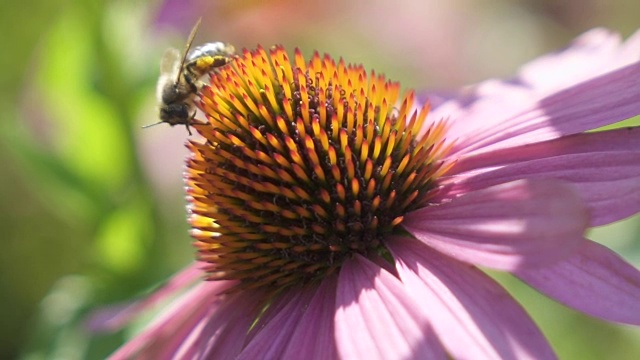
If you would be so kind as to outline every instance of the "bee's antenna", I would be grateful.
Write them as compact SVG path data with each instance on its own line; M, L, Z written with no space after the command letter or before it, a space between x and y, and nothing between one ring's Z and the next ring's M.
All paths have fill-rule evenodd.
M164 121L160 121L158 122L142 126L141 128L145 129L148 128L164 123ZM192 133L190 129L191 124L187 122L188 123L185 123L186 128L190 136L192 135Z
M163 121L159 121L159 122L154 123L142 126L143 130L144 129L158 125L162 123L163 123Z

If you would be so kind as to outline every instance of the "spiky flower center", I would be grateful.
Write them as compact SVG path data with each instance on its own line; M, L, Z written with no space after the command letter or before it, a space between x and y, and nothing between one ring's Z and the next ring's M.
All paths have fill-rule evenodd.
M228 66L212 74L211 86L202 90L200 107L207 116L208 123L194 126L205 139L204 143L193 141L188 145L193 154L188 163L188 179L192 232L200 261L204 262L209 279L238 279L241 287L263 287L275 290L320 279L338 270L344 261L356 253L369 257L384 250L384 238L397 230L407 212L427 205L437 179L446 169L441 160L448 149L443 140L447 128L444 122L424 126L429 106L414 107L414 95L410 91L398 105L399 85L373 73L368 75L362 66L347 65L317 54L307 63L297 49L293 65L282 47L274 47L269 54L262 47L254 51L246 51Z

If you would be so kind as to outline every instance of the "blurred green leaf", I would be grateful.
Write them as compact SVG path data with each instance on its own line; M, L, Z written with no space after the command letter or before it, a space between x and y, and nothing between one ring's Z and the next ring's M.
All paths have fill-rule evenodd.
M144 258L146 248L149 244L145 242L149 237L151 230L149 227L149 210L146 204L142 201L131 202L120 207L108 215L100 224L96 238L96 255L98 258L98 262L110 269L120 273L125 273L133 271L140 266Z
M46 60L43 64L39 83L43 104L56 127L53 138L56 149L63 160L87 182L98 185L104 189L112 190L123 184L132 165L130 155L131 151L125 131L117 112L109 101L95 91L95 76L97 59L93 44L95 41L86 21L70 12L63 17L51 30L44 42L43 53Z

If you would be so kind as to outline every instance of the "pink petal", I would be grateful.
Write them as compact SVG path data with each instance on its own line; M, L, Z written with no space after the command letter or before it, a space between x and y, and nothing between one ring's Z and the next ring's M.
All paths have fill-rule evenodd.
M577 133L620 121L639 114L640 87L638 81L640 70L640 30L621 45L619 35L604 29L594 29L577 38L567 49L541 57L523 66L517 78L503 80L490 80L464 89L455 97L442 98L439 93L427 98L434 98L434 108L430 116L434 119L450 119L452 124L448 138L458 140L454 150L456 154L481 152L542 141Z
M111 306L93 312L87 321L87 326L94 331L117 331L123 327L142 312L163 301L170 297L174 296L179 292L185 290L202 276L202 271L198 268L196 263L193 264L176 274L164 285L150 295L141 300L122 306Z
M346 359L442 359L446 358L442 348L433 334L431 327L421 310L410 298L397 278L361 256L356 255L353 260L345 262L340 272L336 302L337 307L336 318L336 339L340 357Z
M317 360L338 359L335 337L334 320L337 281L334 277L323 279L306 310L292 337L288 347L285 352L283 358Z
M501 99L484 98L476 104L470 105L469 113L462 115L451 114L445 117L453 118L450 136L460 137L453 152L457 155L490 151L548 140L593 129L632 117L640 113L640 63L636 63L557 92L541 99L523 94L504 96L501 104L496 103ZM484 109L488 106L499 107L502 109Z
M524 269L516 271L515 274L529 284L548 296L570 307L590 315L610 321L640 325L640 271L622 259L613 251L597 243L590 241L585 241L581 246L580 251L573 256L552 265L537 269Z
M552 90L560 87L566 87L587 78L596 76L612 70L611 64L616 60L621 41L620 35L607 29L597 28L589 31L575 39L566 49L546 55L534 60L523 66L519 72L519 78L528 84L538 89ZM638 56L629 60L633 62L638 60Z
M160 359L168 359L172 357L181 343L206 315L215 309L219 304L220 299L217 295L228 287L228 282L202 282L188 292L179 299L173 302L171 308L163 312L157 319L138 335L111 355L110 360L131 359L139 355L147 358Z
M463 89L459 95L444 101L430 112L429 118L435 121L448 118L450 125L446 138L457 141L451 156L459 156L465 153L471 153L478 148L475 144L480 144L502 134L509 134L508 127L500 125L506 123L511 124L513 118L520 114L539 111L536 106L537 100L529 89L520 84L506 81L488 80L481 84ZM441 94L436 94L436 103L441 100ZM432 99L428 93L427 98Z
M615 60L616 62L615 66L621 67L628 64L634 62L634 58L636 60L640 59L640 30L638 30L628 38L623 45L619 50Z
M531 144L474 155L459 157L455 165L447 174L459 175L466 172L475 173L484 169L490 170L497 167L520 162L562 155L588 153L600 153L633 152L640 151L640 143L638 139L640 135L640 127L626 127L612 130L577 134L543 142Z
M450 179L454 184L447 190L449 196L523 178L556 178L570 183L586 203L591 213L591 226L598 226L622 219L640 211L640 140L640 128L635 127L596 133L580 134L551 141L491 152L476 156L462 157L451 172L456 175Z
M253 333L248 339L247 345L237 359L244 359L248 360L257 359L281 359L286 350L289 345L293 335L315 293L315 288L309 287L304 289L294 288L290 290L271 304L264 315L255 325ZM313 324L305 324L308 326L313 326Z
M244 347L248 333L264 305L265 294L258 290L247 290L228 296L212 315L204 319L204 325L200 331L191 333L194 340L193 345L188 347L183 355L183 359L235 359Z
M521 306L497 283L479 270L442 255L419 242L412 239L398 237L387 243L393 254L401 280L412 296L427 313L436 333L447 349L452 358L461 359L551 359L555 357L545 338Z
M557 180L519 180L468 193L441 205L427 207L408 214L403 223L404 228L421 241L441 252L465 262L502 270L512 270L525 266L537 266L554 262L572 253L583 240L583 234L587 226L589 217L580 198L568 186Z

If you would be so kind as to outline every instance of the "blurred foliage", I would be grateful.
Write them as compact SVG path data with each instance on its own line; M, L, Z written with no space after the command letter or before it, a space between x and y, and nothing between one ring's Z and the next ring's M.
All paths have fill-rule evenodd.
M51 359L102 359L123 343L129 334L91 335L82 323L90 309L140 296L191 260L180 181L179 160L173 165L172 148L155 157L141 150L159 131L184 137L184 130L165 127L141 132L140 124L155 122L153 102L159 60L164 46L181 43L167 40L153 24L159 4L140 1L63 1L26 0L0 4L0 69L0 225L3 249L0 254L0 358ZM426 84L425 75L414 76L415 65L398 58L396 51L382 49L368 30L353 29L345 35L326 18L317 15L317 23L300 21L278 33L274 22L262 32L246 27L239 14L263 11L268 22L270 6L258 1L222 2L212 29L203 29L204 34L214 31L243 46L270 45L273 35L279 42L300 45L304 51L317 47L387 72L410 85ZM640 357L640 332L586 318L548 300L511 279L502 280L526 306L540 324L561 357L587 359ZM520 1L515 5L493 0L492 5L508 15L516 6L527 22L535 20L540 28L563 29L565 36L541 47L548 51L584 30L600 23L619 24L627 36L636 25L623 4L595 23L591 13L580 15L550 1ZM593 235L640 265L640 228L637 217L608 228L597 229ZM421 69L436 81L461 80L450 74ZM162 175L149 169L149 163L172 170ZM514 63L501 65L505 74L522 59L513 56ZM484 71L475 71L465 82L478 80ZM273 2L273 8L288 4L282 0ZM483 23L497 25L490 15ZM164 187L158 177L169 177ZM485 60L495 66L494 56ZM478 65L477 59L465 60ZM172 138L173 144L184 141ZM493 43L489 35L485 44Z
M0 330L0 358L13 358L22 347L26 358L103 358L123 341L120 335L92 338L81 323L86 312L97 305L125 300L158 282L189 261L188 237L178 187L170 198L175 204L173 214L160 214L158 200L140 163L135 134L140 128L135 122L149 96L153 96L160 51L148 45L144 14L148 5L141 3L87 1L50 5L45 1L12 8L13 14L3 11L3 35L11 34L12 56L3 56L3 71L2 122L2 217L5 251L0 252L3 326Z

